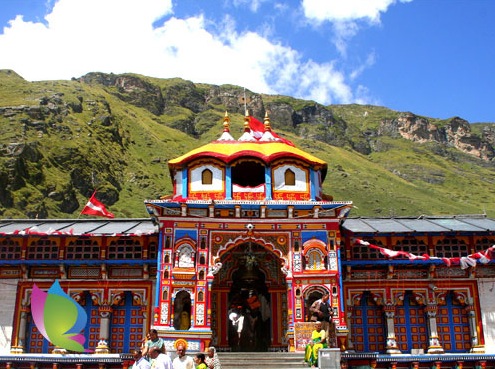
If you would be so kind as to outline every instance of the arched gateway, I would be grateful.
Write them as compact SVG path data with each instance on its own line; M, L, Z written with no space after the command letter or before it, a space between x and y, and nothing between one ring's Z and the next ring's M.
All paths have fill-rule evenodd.
M226 349L234 351L266 351L271 347L277 347L282 348L286 346L284 338L287 330L287 292L286 275L281 267L285 264L279 250L273 251L255 242L247 241L229 249L220 258L222 267L215 276L212 286L212 328L215 345L220 349Z
M149 213L160 226L156 294L153 323L171 350L178 339L186 339L191 350L203 350L211 344L224 351L273 351L301 349L312 326L308 309L311 302L324 291L331 294L332 319L339 345L346 346L347 328L343 311L339 270L340 223L348 214L352 202L335 202L321 191L327 168L326 163L274 135L271 131L269 118L265 116L264 133L256 139L250 127L255 118L245 116L245 133L236 141L230 134L230 119L226 114L223 133L219 139L170 161L169 166L174 188L173 195L145 202Z

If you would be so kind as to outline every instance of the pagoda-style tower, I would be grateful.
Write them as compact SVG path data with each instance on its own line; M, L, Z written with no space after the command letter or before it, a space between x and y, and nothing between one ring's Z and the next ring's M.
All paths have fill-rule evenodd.
M245 114L245 133L236 141L230 133L230 118L225 113L223 133L219 139L168 162L173 182L173 195L145 202L148 212L160 225L158 271L153 325L166 340L169 348L180 339L186 340L191 350L202 350L211 343L221 350L267 351L272 350L298 350L303 343L298 341L298 333L311 329L309 306L326 291L330 293L334 324L332 330L334 347L345 346L347 327L342 305L339 256L340 236L339 225L352 206L351 201L336 202L321 192L327 169L325 162L295 147L291 142L281 138L271 130L269 117L265 115L264 124ZM240 312L245 316L242 332L238 332L229 316L233 311Z

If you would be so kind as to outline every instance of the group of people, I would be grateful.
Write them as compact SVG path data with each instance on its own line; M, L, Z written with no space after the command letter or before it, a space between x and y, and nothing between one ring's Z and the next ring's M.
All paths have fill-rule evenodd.
M178 344L176 348L177 356L172 360L170 356L166 353L165 341L159 337L156 330L152 329L148 334L140 349L135 349L133 352L134 363L131 369L221 369L220 361L214 347L209 347L205 353L197 353L194 358L186 355L186 347L182 344Z

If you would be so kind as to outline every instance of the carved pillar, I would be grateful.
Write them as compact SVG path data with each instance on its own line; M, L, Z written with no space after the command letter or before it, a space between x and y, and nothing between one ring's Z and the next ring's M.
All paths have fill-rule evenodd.
M110 353L108 345L110 330L110 322L112 310L111 306L107 305L100 305L98 310L100 317L100 335L98 344L95 350L95 354L106 354Z
M348 330L347 341L347 351L351 352L355 352L355 351L352 339L352 321L351 319L354 311L354 307L349 304L348 305L346 317Z
M429 344L427 353L430 354L439 354L439 353L443 354L444 350L439 341L436 320L436 315L438 306L431 303L427 305L426 310L428 318L429 338Z
M26 336L27 318L30 311L30 307L22 304L20 311L21 311L20 318L17 335L16 342L15 346L11 346L11 354L20 354L25 352L25 347L24 347Z
M296 297L293 290L293 280L291 272L286 268L282 267L282 271L285 275L287 288L287 308L288 312L286 317L287 321L286 339L288 343L289 348L289 352L295 352L295 344L294 321L294 315L296 312L295 304L296 306Z
M147 309L147 305L142 305L140 310L143 317L143 325L142 323L143 331L143 337L146 337L146 333L148 332L148 318Z
M474 308L472 304L468 304L465 308L468 314L469 323L471 336L471 348L470 352L473 353L484 353L484 346L479 344L478 334L476 322L476 316Z
M396 340L395 331L394 319L395 315L395 305L387 304L383 308L386 318L387 333L386 348L386 353L391 354L400 354L401 352L399 348Z

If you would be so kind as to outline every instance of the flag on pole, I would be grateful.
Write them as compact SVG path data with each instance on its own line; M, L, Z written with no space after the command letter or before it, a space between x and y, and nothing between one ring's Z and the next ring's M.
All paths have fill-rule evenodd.
M263 123L252 116L249 116L249 127L251 131L252 136L256 138L258 141L262 137L265 130L265 127ZM289 140L286 139L281 137L277 134L271 128L271 133L275 138L281 142L282 142L291 146L295 146L294 143Z
M99 216L110 218L114 218L114 214L108 211L107 210L103 204L95 198L96 191L95 191L88 201L87 203L81 212L81 214Z

